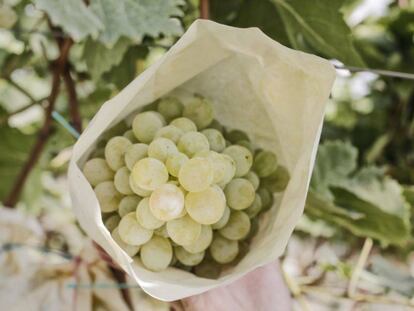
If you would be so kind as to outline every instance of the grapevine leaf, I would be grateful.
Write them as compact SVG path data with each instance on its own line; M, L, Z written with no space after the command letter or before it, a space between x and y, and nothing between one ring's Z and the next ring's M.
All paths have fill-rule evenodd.
M364 62L355 48L350 30L344 21L343 16L340 10L344 0L317 0L313 1L291 0L272 0L277 7L286 28L292 46L297 49L306 49L307 45L311 46L313 50L325 57L337 59L348 65L357 66L364 66Z
M131 43L127 38L121 38L115 45L113 48L107 48L102 44L100 42L91 40L87 40L84 49L84 57L89 71L94 79L97 80L102 76L102 74L110 70L113 66L117 65L121 62L124 55Z
M76 41L80 41L90 35L95 39L98 35L99 31L103 29L103 24L99 19L86 5L83 0L36 0L35 4L37 8L46 12L50 18L53 24L60 26Z
M96 14L104 25L104 29L99 36L100 41L109 47L113 46L118 40L122 36L128 37L135 42L140 42L144 36L158 37L162 34L167 35L180 35L183 31L178 19L171 16L181 16L182 12L177 6L183 2L175 0L144 0L140 1L130 0L121 0L117 1L107 0L92 0L90 7L92 11Z

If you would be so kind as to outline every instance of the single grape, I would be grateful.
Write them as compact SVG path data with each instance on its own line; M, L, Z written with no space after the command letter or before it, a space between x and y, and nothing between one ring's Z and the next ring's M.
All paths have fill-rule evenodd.
M191 218L201 224L207 225L215 223L220 220L224 212L226 205L226 201L225 196L221 188L215 185L202 191L196 192L191 192L186 195L185 202L185 207L187 211Z
M216 222L211 225L212 229L220 229L224 227L227 223L229 219L230 215L231 212L229 207L227 206L226 206L222 216L219 221Z
M178 177L179 172L183 164L187 162L189 159L184 153L178 152L168 157L166 163L166 167L170 175L175 176L173 177Z
M146 197L150 196L152 192L151 190L147 190L143 189L137 185L136 184L133 179L131 174L129 178L129 183L131 188L134 193L141 197Z
M172 241L182 246L191 244L195 242L199 237L201 233L201 225L193 220L192 218L187 215L186 216L168 221L166 225L168 234Z
M134 144L130 146L126 149L126 152L124 157L125 163L129 170L133 170L132 169L136 162L148 156L148 146L147 144L137 143L139 144Z
M148 156L159 160L162 162L166 161L168 157L178 152L177 148L173 141L169 140L170 139L160 137L155 139L149 144L148 149Z
M208 188L213 182L214 174L212 167L209 160L205 158L193 158L184 163L181 168L179 172L178 178L180 183L186 191L197 192L202 191Z
M177 146L178 146L178 150L179 150L184 153L191 158L192 157L197 153L201 151L208 150L209 150L209 143L206 137L202 134L198 132L188 132L183 135L180 139Z
M141 245L145 243L150 240L154 232L145 228L141 226L137 220L135 212L132 212L122 217L118 227L119 235L124 242L130 245Z
M261 187L261 188L258 189L257 193L261 198L262 203L262 207L261 212L263 212L271 208L273 204L274 198L273 199L273 194L266 188Z
M168 172L164 164L160 161L156 159L152 158L145 158L138 161L134 166L131 173L132 178L134 183L141 188L145 190L154 190L160 186L168 181Z
M234 160L229 156L224 154L220 154L215 152L210 152L208 157L211 161L213 169L214 176L212 181L217 184L223 188L226 184L232 180L235 175L236 169L236 165Z
M136 210L136 217L138 221L144 228L152 230L159 228L164 225L165 222L155 217L151 211L149 204L149 198L145 198L140 201Z
M216 279L220 276L221 270L221 266L215 262L215 261L204 258L204 259L201 263L194 267L194 273L199 277L205 278L208 279Z
M184 208L184 195L180 188L172 184L165 184L154 190L149 199L149 206L152 213L156 218L163 221L168 221L180 217Z
M206 129L201 132L207 139L209 143L210 149L217 152L221 152L225 149L226 145L225 140L222 134L217 130L209 128L210 129Z
M83 168L83 173L88 181L93 187L105 181L109 181L113 179L114 173L108 165L104 159L98 158L89 159L85 164Z
M196 125L199 130L206 128L213 120L214 115L213 108L211 104L207 99L199 97L194 97L191 102L186 105L183 112L183 116L192 120Z
M184 131L183 131L177 127L172 125L168 125L158 130L155 136L157 138L161 137L169 139L175 143L178 143L179 140L184 133Z
M253 186L255 190L255 191L259 188L260 182L260 180L256 173L252 171L250 171L242 178L248 179L246 180L250 181Z
M180 118L175 119L169 124L176 127L180 129L185 133L190 132L197 131L197 128L194 122L187 118L182 117Z
M236 145L238 145L242 146L246 148L253 154L255 154L255 149L253 145L250 141L245 140L241 140L236 142Z
M168 239L158 236L153 236L152 239L141 247L140 256L143 265L148 269L152 271L161 271L167 268L172 260L173 254L173 250L171 245Z
M213 231L211 227L207 225L203 225L201 229L201 232L199 237L196 241L191 244L184 246L183 246L186 251L192 253L198 253L203 251L207 249L211 243L212 241L213 235Z
M278 164L278 161L276 156L273 152L267 151L260 151L255 157L253 167L254 171L256 172L259 177L263 178L269 176L275 172L277 168Z
M221 134L225 133L225 128L216 120L214 120L210 123L209 128L210 128L218 130Z
M178 261L184 265L189 266L194 266L198 264L203 260L205 252L203 251L196 253L191 253L186 250L183 247L179 246L174 249L175 258L176 257Z
M262 185L270 191L273 192L280 192L284 190L288 184L290 177L288 170L283 166L278 166L275 172L268 176L262 179Z
M235 144L239 141L250 141L250 140L247 134L244 132L240 130L235 129L230 131L226 134L226 139L230 141L231 143Z
M249 232L247 236L242 240L247 241L248 241L252 239L258 232L259 228L259 218L256 217L251 219L251 227Z
M224 264L229 263L235 259L239 251L239 247L237 241L227 239L218 234L217 233L214 237L209 249L211 255L214 260L219 263Z
M236 171L235 176L238 177L245 176L243 175L247 174L251 167L253 162L253 156L251 152L246 148L241 146L235 145L234 145L227 147L223 152L223 153L228 155L233 158L236 164Z
M230 215L229 221L227 223L223 228L218 231L224 237L230 240L238 240L242 239L247 235L250 230L250 220L247 214L241 211L237 211L233 210Z
M131 195L123 197L119 204L118 211L119 216L122 217L131 212L135 212L137 208L138 204L141 200L142 199L138 196L134 195Z
M135 136L133 131L131 130L127 130L123 135L123 137L127 138L129 140L134 144L138 142L137 138Z
M241 178L235 178L229 183L227 185L224 191L226 197L227 203L230 207L236 210L242 210L247 208L253 203L255 196L255 191L253 186L248 180Z
M159 228L158 228L154 230L154 234L165 238L169 238L168 232L167 231L166 224L164 224L164 225Z
M160 114L168 121L177 118L181 116L183 112L183 108L184 108L182 104L177 98L171 97L167 97L163 98L159 101L157 109Z
M152 111L147 111L138 114L134 119L132 125L133 132L140 142L149 143L153 140L155 136L157 131L165 125L165 122L160 114Z
M104 158L105 156L105 148L103 147L99 147L91 153L90 157L91 159L94 158ZM107 165L106 161L105 162Z
M133 194L133 192L129 184L129 181L130 173L127 167L125 166L117 170L114 179L114 183L115 187L120 193L125 195L129 195Z
M246 209L244 211L248 216L251 219L257 216L260 212L262 208L262 201L260 195L256 194L253 203Z
M106 213L116 211L118 208L119 203L122 198L122 196L116 189L112 181L106 181L97 185L94 190L96 196L100 205L101 211L102 213Z
M108 231L112 232L118 225L120 221L120 218L118 214L113 214L105 220L104 224Z
M118 245L118 246L126 252L128 256L132 257L136 255L138 252L140 248L140 246L138 245L130 245L126 243L120 238L119 233L119 229L117 226L112 232L112 237L114 240Z
M126 138L121 136L117 136L110 139L106 145L105 150L105 158L110 168L115 171L117 170L125 165L124 156L127 149L132 143Z

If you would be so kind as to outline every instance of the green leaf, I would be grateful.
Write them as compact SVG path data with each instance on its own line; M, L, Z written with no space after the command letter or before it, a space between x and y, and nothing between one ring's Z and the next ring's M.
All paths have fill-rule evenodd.
M22 166L27 160L28 155L35 138L33 135L26 135L16 129L8 127L7 125L0 125L0 181L1 179L0 188L0 200L3 200L9 192Z
M171 16L181 16L182 13L178 6L183 1L173 0L142 0L138 1L132 0L121 0L117 1L109 0L91 0L90 9L99 17L105 28L99 36L100 41L109 47L113 46L121 36L125 36L138 43L146 36L157 37L161 35L180 35L182 32L182 28L178 19Z
M343 16L340 10L344 0L316 0L312 1L294 0L272 0L276 5L283 21L291 43L294 48L307 50L307 44L315 51L325 57L337 59L346 64L352 66L364 66L364 63L354 46L351 31L344 21Z
M75 41L79 41L90 35L94 38L98 36L99 31L103 29L103 25L99 19L85 4L84 0L35 0L35 4L37 8L46 12L54 25L61 26Z
M131 43L128 39L122 38L112 48L108 48L99 42L91 40L92 39L87 40L84 49L84 57L89 71L93 78L93 79L98 80L102 74L110 70L113 66L117 65L121 62L124 55Z

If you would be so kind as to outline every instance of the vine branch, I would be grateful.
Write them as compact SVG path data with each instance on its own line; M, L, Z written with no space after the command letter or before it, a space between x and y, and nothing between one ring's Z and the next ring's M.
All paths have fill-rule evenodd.
M200 0L200 8L199 6L200 12L200 18L203 19L209 19L209 0Z

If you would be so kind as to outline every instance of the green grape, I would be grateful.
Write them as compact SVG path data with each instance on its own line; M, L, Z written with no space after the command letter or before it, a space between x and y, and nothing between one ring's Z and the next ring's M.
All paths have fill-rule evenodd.
M170 175L175 176L173 177L178 177L179 172L184 163L186 163L189 159L184 153L178 152L168 157L166 163L166 167Z
M227 223L230 217L230 212L231 212L229 207L227 206L226 206L222 216L219 221L216 222L211 225L212 229L220 229L224 227Z
M148 156L148 146L147 144L137 143L139 144L134 144L130 146L126 149L126 152L124 157L125 163L129 170L133 170L132 169L136 162Z
M180 188L172 184L165 184L154 190L149 199L149 206L152 213L156 218L163 221L168 221L180 217L184 208L184 195Z
M241 178L235 178L229 183L227 185L224 191L226 197L227 203L230 207L236 210L242 210L247 208L253 203L255 196L255 191L253 186L248 180Z
M225 196L221 188L215 185L202 191L196 192L191 192L186 195L185 202L185 207L187 211L191 218L201 224L207 225L215 223L220 220L224 212L226 205L226 201Z
M192 192L197 192L202 191L208 188L213 182L214 174L212 167L209 160L204 158L193 158L184 163L181 168L179 172L178 178L181 185L186 190Z
M222 134L217 130L209 128L202 131L201 132L207 139L209 143L210 149L217 152L222 152L225 148L226 147L225 140Z
M234 261L233 259L232 265L237 265L245 256L248 252L250 248L250 247L249 243L245 240L241 241L239 241L239 252L235 259Z
M180 118L175 119L169 124L176 127L182 130L184 133L197 131L197 128L194 122L187 118L182 117Z
M143 265L148 269L152 271L161 271L167 268L172 260L173 254L173 250L171 245L168 239L158 236L153 236L152 239L141 247L140 256Z
M238 241L230 240L225 238L218 234L217 233L214 237L209 249L211 255L214 260L219 263L224 264L229 263L235 259L239 251Z
M192 253L197 253L202 252L208 248L212 241L213 236L213 232L211 226L202 225L201 232L199 237L196 241L191 244L184 246L183 246L186 251Z
M88 160L85 164L83 168L83 173L88 181L93 187L103 182L112 180L114 176L114 172L110 168L105 160L100 158L95 158Z
M105 148L103 147L99 147L91 153L90 158L104 158L105 156ZM107 165L106 161L105 162Z
M270 191L273 192L279 192L284 191L290 179L290 176L288 170L283 166L278 166L275 172L268 176L262 179L262 185Z
M256 217L256 218L251 219L251 226L250 230L248 234L244 239L245 241L249 241L250 240L258 233L259 227L259 218Z
M262 207L261 212L262 212L266 211L272 207L274 201L273 194L266 188L262 187L258 189L257 193L261 198L262 203Z
M115 171L117 170L125 165L124 158L125 153L127 148L132 144L127 138L121 136L117 136L110 139L106 145L105 150L105 158L110 168Z
M132 179L135 184L139 187L145 190L154 190L160 186L168 181L168 172L164 164L160 161L156 159L152 158L145 158L138 161L134 166L131 173Z
M155 139L149 144L148 149L148 156L159 160L162 162L166 161L168 157L178 152L177 148L173 141L169 140L170 139L160 137Z
M236 164L234 160L229 156L225 154L217 154L212 157L212 158L214 165L214 179L213 181L223 188L234 178L236 170Z
M226 139L230 141L231 143L236 144L236 142L241 141L250 141L250 140L247 134L244 132L240 130L235 129L230 131L226 134Z
M120 218L118 214L113 214L105 220L104 224L105 226L110 232L114 230L118 225L120 221Z
M113 137L117 136L121 136L128 128L125 122L123 121L121 121L114 126L104 132L100 137L101 141L105 142L105 143Z
M259 188L260 182L260 180L256 173L252 171L250 171L242 178L248 179L246 180L250 181L253 186L255 190L255 191Z
M136 255L138 252L140 248L140 246L138 245L130 245L124 242L120 237L119 233L119 229L117 226L112 232L112 237L114 240L118 245L118 246L126 252L128 256L132 257Z
M241 211L232 211L230 215L229 221L227 223L223 228L218 231L224 237L230 240L238 240L243 239L247 235L250 230L250 220L247 214Z
M216 120L215 119L210 123L209 128L210 128L218 130L219 132L223 134L225 132L225 128Z
M158 228L154 230L154 234L165 238L169 238L168 232L167 231L166 224L164 224L164 225L159 228Z
M251 219L257 216L260 212L262 208L262 203L260 195L256 194L253 203L246 209L244 211L248 216Z
M183 116L192 120L196 125L199 130L206 128L213 120L214 115L213 108L211 104L207 99L199 97L194 97L191 102L186 105L183 112Z
M168 125L158 130L155 136L157 138L161 137L169 139L175 143L176 144L177 144L179 140L184 133L182 130L177 127L172 125Z
M236 145L238 145L242 146L246 148L253 154L255 153L255 150L253 144L249 141L245 140L241 140L236 142Z
M151 211L149 204L149 198L145 198L140 201L136 210L136 217L138 221L144 228L152 230L159 228L164 225L165 222L155 217Z
M195 242L199 237L201 233L201 225L193 220L192 218L187 215L186 216L168 221L166 225L168 234L172 241L182 246L191 244Z
M132 125L133 132L140 142L149 143L153 140L155 136L157 131L165 125L165 122L160 114L152 111L147 111L138 114L134 119Z
M278 164L278 161L276 156L273 152L267 151L260 151L255 157L253 167L254 171L256 172L259 177L263 178L269 176L275 172L277 168Z
M129 195L133 194L133 192L129 184L129 181L130 173L127 167L125 166L117 170L114 179L114 183L115 187L120 193L125 195Z
M200 277L208 279L216 279L220 276L221 270L221 266L215 262L211 260L209 260L205 258L201 263L194 267L194 273L199 277Z
M116 189L112 181L106 181L97 185L94 190L96 196L100 205L101 211L102 213L106 213L116 211L118 208L119 203L122 198L122 196Z
M186 250L183 247L179 246L174 249L175 258L176 257L178 261L184 265L189 266L194 266L198 264L203 260L205 252L203 251L196 253L191 253Z
M197 153L205 150L209 150L209 143L206 137L202 134L198 132L188 132L183 135L180 139L177 146L178 146L178 150L179 150L184 153L191 158L192 157Z
M143 112L152 111L150 112L156 111L158 106L158 102L156 101L155 101L151 103L146 105L142 108L142 112Z
M131 212L121 218L118 228L119 235L122 240L126 243L130 245L140 245L144 244L152 238L153 232L152 230L149 230L141 226L137 220L135 212Z
M119 216L122 217L131 212L135 212L137 208L138 204L141 200L141 198L135 195L128 195L130 196L126 196L120 201L118 211Z
M133 179L131 175L130 175L129 179L129 183L131 188L134 193L141 197L146 197L150 196L152 192L151 190L147 190L143 189L137 185L136 184Z
M183 106L181 102L176 98L172 97L167 97L161 99L158 104L158 112L168 121L177 118L181 116L183 112Z
M133 131L131 130L127 130L123 135L123 137L127 138L129 140L134 144L138 142L137 138L135 136Z
M233 158L236 164L236 171L235 176L238 177L245 176L243 175L247 174L251 167L253 162L253 156L251 152L246 148L241 146L235 145L234 145L227 147L223 152L223 153L228 155Z

